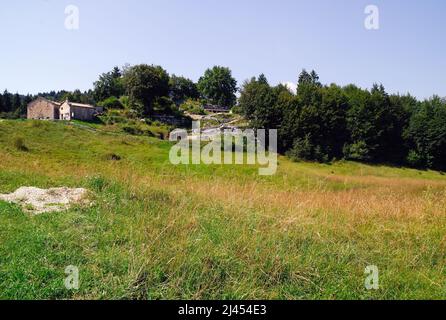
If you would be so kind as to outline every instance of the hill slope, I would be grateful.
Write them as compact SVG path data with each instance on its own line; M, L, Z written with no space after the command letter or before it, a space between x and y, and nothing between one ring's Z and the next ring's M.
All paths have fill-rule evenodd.
M369 166L353 163L339 163L330 166L304 163L295 164L281 157L277 176L259 177L254 166L172 166L168 159L170 144L153 138L131 136L60 123L3 121L0 125L0 193L12 192L20 186L53 187L84 187L92 191L93 205L89 207L75 207L66 212L32 216L23 212L18 206L0 202L0 298L45 299L63 298L192 299L232 298L237 299L322 299L445 298L446 178L436 172ZM68 292L63 285L65 268L70 265L78 266L80 271L80 290ZM380 269L380 290L366 291L364 269L375 264ZM25 152L16 147L18 137L23 138Z

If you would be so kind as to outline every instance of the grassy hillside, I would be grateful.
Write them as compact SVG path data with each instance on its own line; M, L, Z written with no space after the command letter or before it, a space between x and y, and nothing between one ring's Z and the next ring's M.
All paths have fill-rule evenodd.
M3 120L0 124L0 193L12 192L20 186L53 187L63 186L88 188L92 193L93 204L88 207L75 207L66 212L32 216L23 212L18 206L0 202L0 298L43 299L167 299L175 298L198 299L350 299L446 298L446 247L446 177L436 172L373 166L344 162L331 165L296 163L280 158L278 173L271 177L261 177L254 166L172 166L168 159L170 144L154 138L131 136L73 124ZM364 268L374 264L380 268L380 291L367 291L364 287ZM63 284L67 265L79 266L81 283L79 291L67 291ZM22 138L25 148L17 148L17 138ZM119 161L110 160L112 154L121 157Z

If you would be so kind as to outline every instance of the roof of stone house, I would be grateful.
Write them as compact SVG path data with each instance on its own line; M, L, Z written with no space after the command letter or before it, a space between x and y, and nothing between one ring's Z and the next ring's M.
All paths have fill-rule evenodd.
M61 106L62 104L62 103L50 100L46 98L42 97L38 97L37 99L30 102L30 104L37 100L44 100L48 102L57 106Z
M30 104L36 101L37 100L44 100L54 105L59 107L63 104L67 102L70 106L78 107L83 108L87 108L96 109L96 107L92 105L79 103L71 102L67 100L66 100L63 102L61 102L53 101L43 97L38 97L38 98L30 103Z
M69 102L67 103L71 106L79 107L84 108L91 108L95 109L96 107L92 105L86 104L76 103L67 101Z

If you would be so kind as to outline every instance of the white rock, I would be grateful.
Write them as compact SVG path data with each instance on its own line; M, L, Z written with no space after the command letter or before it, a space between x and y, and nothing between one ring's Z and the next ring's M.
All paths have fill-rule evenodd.
M0 194L0 200L12 203L20 204L24 210L35 214L39 214L49 212L63 211L69 209L70 205L76 203L84 202L88 193L87 189L80 188L72 189L63 187L63 188L41 189L33 187L22 187L10 194Z

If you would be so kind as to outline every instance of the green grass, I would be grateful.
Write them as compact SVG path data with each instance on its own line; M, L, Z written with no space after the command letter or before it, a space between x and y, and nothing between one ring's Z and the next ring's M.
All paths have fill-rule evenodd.
M341 162L330 165L291 162L280 156L278 173L270 177L260 177L255 166L172 166L167 159L171 144L154 138L125 135L121 131L94 125L25 121L2 121L0 125L0 193L11 192L22 186L51 187L86 187L92 192L92 206L76 206L67 211L34 216L23 212L19 206L0 202L0 299L376 299L446 299L445 245L446 223L446 178L438 172ZM79 266L81 287L73 292L64 288L65 268L70 265ZM366 291L364 270L367 265L377 265L380 270L380 290ZM28 150L17 149L14 142L19 136ZM109 155L119 155L118 161Z

